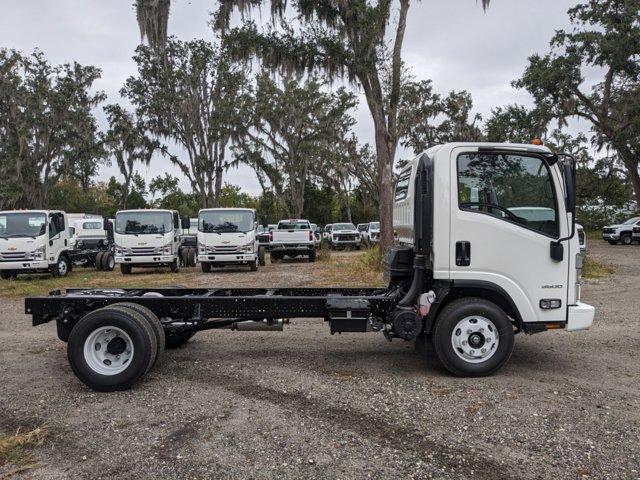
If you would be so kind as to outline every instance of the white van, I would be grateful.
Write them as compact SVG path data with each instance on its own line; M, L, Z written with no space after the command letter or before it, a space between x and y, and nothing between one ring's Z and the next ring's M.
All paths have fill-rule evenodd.
M244 208L213 208L200 210L198 217L198 258L203 272L210 272L212 267L235 264L240 265L249 265L251 271L257 271L260 263L259 254L258 227L256 210Z

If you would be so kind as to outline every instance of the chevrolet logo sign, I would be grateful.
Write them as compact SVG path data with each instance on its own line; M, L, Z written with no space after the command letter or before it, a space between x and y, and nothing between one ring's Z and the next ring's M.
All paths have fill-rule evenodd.
M9 246L8 251L16 251L17 249L17 247L10 247Z
M139 242L138 245L141 246L147 245L147 243L145 242Z
M225 244L229 244L231 242L229 241L224 241L221 243Z

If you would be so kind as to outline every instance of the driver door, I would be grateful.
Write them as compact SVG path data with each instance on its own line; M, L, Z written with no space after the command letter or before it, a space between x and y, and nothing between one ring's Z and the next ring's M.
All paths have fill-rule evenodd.
M451 199L450 224L451 228L450 261L451 280L487 286L506 292L516 304L523 321L566 321L568 290L569 246L566 241L563 261L552 260L550 253L550 243L567 234L568 227L567 216L564 212L562 183L556 169L550 168L542 157L528 152L517 153L485 152L461 147L452 150L451 167ZM560 300L560 308L546 309L541 308L541 300Z
M68 240L66 232L66 225L63 213L55 212L50 214L49 215L49 242L47 250L47 257L49 262L56 261L58 252L68 246Z

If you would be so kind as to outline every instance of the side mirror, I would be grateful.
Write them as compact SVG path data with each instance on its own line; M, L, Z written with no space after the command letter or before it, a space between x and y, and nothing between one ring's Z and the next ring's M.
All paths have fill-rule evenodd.
M181 228L184 230L188 230L190 227L190 218L186 217L181 217Z
M575 217L576 207L576 168L575 161L571 160L571 161L564 165L563 172L564 179L566 192L566 211L573 214Z

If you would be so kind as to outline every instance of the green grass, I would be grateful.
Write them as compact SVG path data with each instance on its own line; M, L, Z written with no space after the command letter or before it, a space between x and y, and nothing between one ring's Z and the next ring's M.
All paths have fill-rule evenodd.
M613 267L603 264L590 257L586 257L583 265L582 274L582 279L598 279L605 278L612 275L616 271Z
M54 278L49 275L20 275L14 280L0 280L0 297L8 298L15 297L40 296L46 295L53 290L63 290L67 288L128 288L161 286L185 283L185 273L157 272L141 270L130 275L122 275L118 269L111 272L103 272L87 269L77 268L72 271L67 278Z

